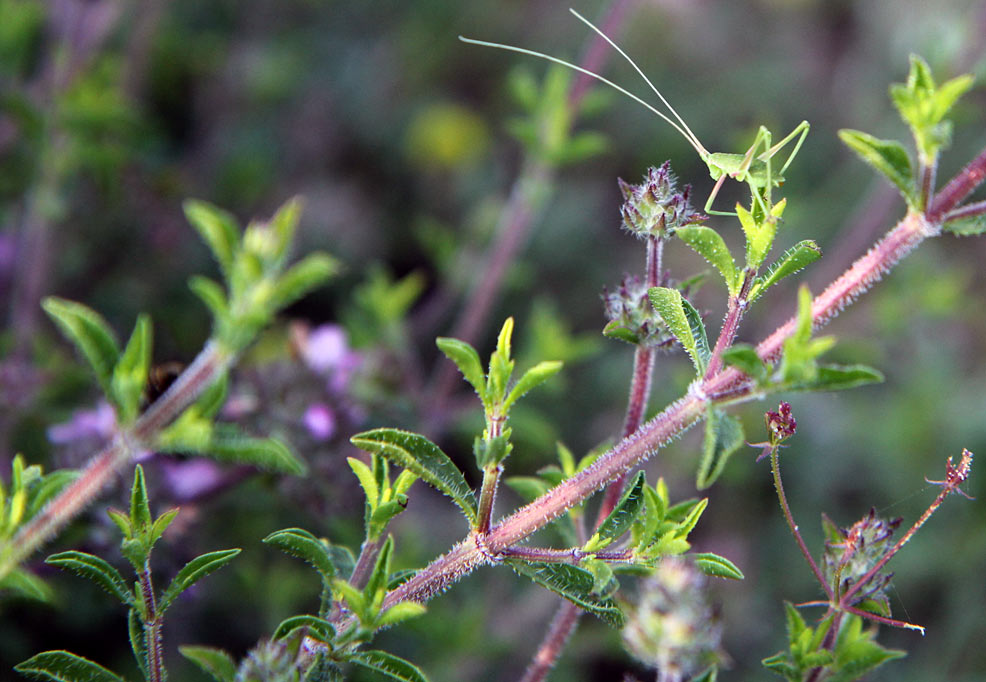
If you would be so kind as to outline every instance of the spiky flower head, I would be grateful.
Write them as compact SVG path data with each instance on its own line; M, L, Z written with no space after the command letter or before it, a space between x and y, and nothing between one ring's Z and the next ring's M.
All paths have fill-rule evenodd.
M301 680L302 672L297 665L297 652L292 650L286 640L265 640L260 643L243 659L235 676L235 682L297 682Z
M869 513L847 529L838 528L832 521L823 515L823 526L826 537L823 572L828 583L840 594L845 593L867 574L893 547L892 535L903 519L886 520L877 516L872 508ZM865 600L872 600L881 606L889 614L889 603L885 591L891 580L893 573L876 572L854 595L853 605Z
M602 295L606 317L609 321L603 331L604 335L620 339L631 343L649 347L671 346L674 337L669 331L666 324L649 300L647 283L638 276L627 275L615 291L604 290Z
M670 162L666 161L660 168L650 167L643 181L640 185L632 185L619 178L618 182L625 201L621 206L622 228L640 238L668 238L680 227L704 220L707 217L697 212L691 207L689 199L691 187L686 185L682 191L677 191L677 179L670 169Z
M676 556L663 559L648 578L642 582L638 601L630 610L628 619L622 633L624 644L633 656L649 667L658 670L658 682L677 682L688 678L717 661L720 657L721 625L714 610L707 601L706 576L689 560Z

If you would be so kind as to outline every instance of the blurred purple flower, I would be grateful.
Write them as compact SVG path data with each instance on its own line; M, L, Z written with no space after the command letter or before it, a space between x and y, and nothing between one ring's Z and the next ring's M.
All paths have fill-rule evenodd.
M349 347L345 330L339 325L325 324L317 327L309 332L301 345L300 351L305 364L316 373L329 376L328 388L333 392L343 393L353 373L362 363L361 355Z
M93 438L106 439L112 436L115 432L116 425L115 414L111 406L106 401L102 401L94 408L75 411L71 419L65 422L51 426L47 431L47 435L50 442L60 445L70 444L76 441Z
M162 462L164 475L167 486L177 501L191 500L213 489L222 483L222 473L219 467L215 462L201 458L196 458L185 461L167 460Z
M335 433L336 427L336 419L334 414L330 407L323 403L314 403L308 407L304 414L303 419L304 424L313 438L320 441L328 440Z

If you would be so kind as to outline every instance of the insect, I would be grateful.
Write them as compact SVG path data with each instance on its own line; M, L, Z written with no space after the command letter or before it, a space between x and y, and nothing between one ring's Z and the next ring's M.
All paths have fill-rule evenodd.
M631 57L602 31L574 9L569 9L573 14L600 36L622 56L643 79L670 113L670 117L645 100L601 75L562 59L529 49L458 36L463 42L521 53L550 61L589 76L611 87L642 105L673 127L692 146L709 169L710 176L716 182L704 208L705 212L712 215L736 215L736 213L713 210L712 205L727 177L748 185L754 201L766 217L770 215L772 188L783 184L784 173L799 151L810 129L809 122L803 121L781 140L774 145L771 132L765 126L760 126L753 143L745 153L710 153L677 112ZM772 158L794 140L794 147L779 170L773 169Z

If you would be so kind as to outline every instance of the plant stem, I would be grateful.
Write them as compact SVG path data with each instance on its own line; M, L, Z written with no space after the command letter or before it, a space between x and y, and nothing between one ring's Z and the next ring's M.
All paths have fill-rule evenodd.
M926 211L926 219L932 223L940 223L944 215L952 211L965 198L986 180L986 147L968 164L934 197Z
M786 497L781 478L779 466L779 448L775 447L770 454L771 467L775 487L785 519L802 553L822 587L829 599L834 599L832 588L828 585L822 572L810 552L795 522Z
M948 212L943 219L943 223L958 219L975 217L986 214L986 200L968 204Z
M362 589L365 585L374 567L380 550L386 541L386 538L382 537L373 540L367 539L363 544L349 581L352 585L358 589Z
M165 675L163 664L161 623L157 612L153 585L150 570L149 561L145 561L144 569L138 574L144 605L144 609L147 617L143 624L144 628L147 662L148 682L163 682Z
M90 504L112 479L153 437L157 432L175 418L207 388L226 372L234 359L233 355L220 349L216 343L210 341L196 358L174 383L137 421L129 433L121 432L109 446L90 460L77 478L48 503L43 510L21 528L5 547L0 550L0 578L8 574Z
M536 653L524 673L521 682L540 682L545 679L553 668L556 661L564 649L569 639L576 629L582 611L569 601L563 600L552 621L549 628Z

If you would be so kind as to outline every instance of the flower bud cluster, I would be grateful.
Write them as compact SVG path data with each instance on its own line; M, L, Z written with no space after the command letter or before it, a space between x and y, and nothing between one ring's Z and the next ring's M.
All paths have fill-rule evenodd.
M615 291L604 290L602 295L606 317L609 321L608 330L620 329L619 337L630 342L649 347L669 346L674 338L667 326L649 300L647 283L638 276L627 275Z
M676 681L687 679L716 661L719 657L722 630L720 622L706 598L706 577L693 563L681 557L668 557L659 563L652 574L641 584L639 600L630 613L622 634L624 643L630 653L646 665L658 671L658 680Z
M796 433L797 423L792 413L790 404L786 402L780 403L777 411L767 411L765 414L765 423L769 437L769 441L772 446L777 446Z
M823 571L828 582L841 594L857 583L893 546L891 539L894 532L901 522L901 518L888 521L877 516L872 508L868 514L847 529L838 529L826 518L825 522L828 539L825 546ZM887 604L885 591L892 577L892 573L877 572L854 596L854 604L868 598Z
M642 184L632 185L620 179L619 185L625 201L621 207L622 227L639 238L667 238L673 235L677 228L703 220L707 217L693 210L689 202L690 186L685 186L682 191L677 191L677 179L670 169L670 162L666 162L659 168L650 167Z

